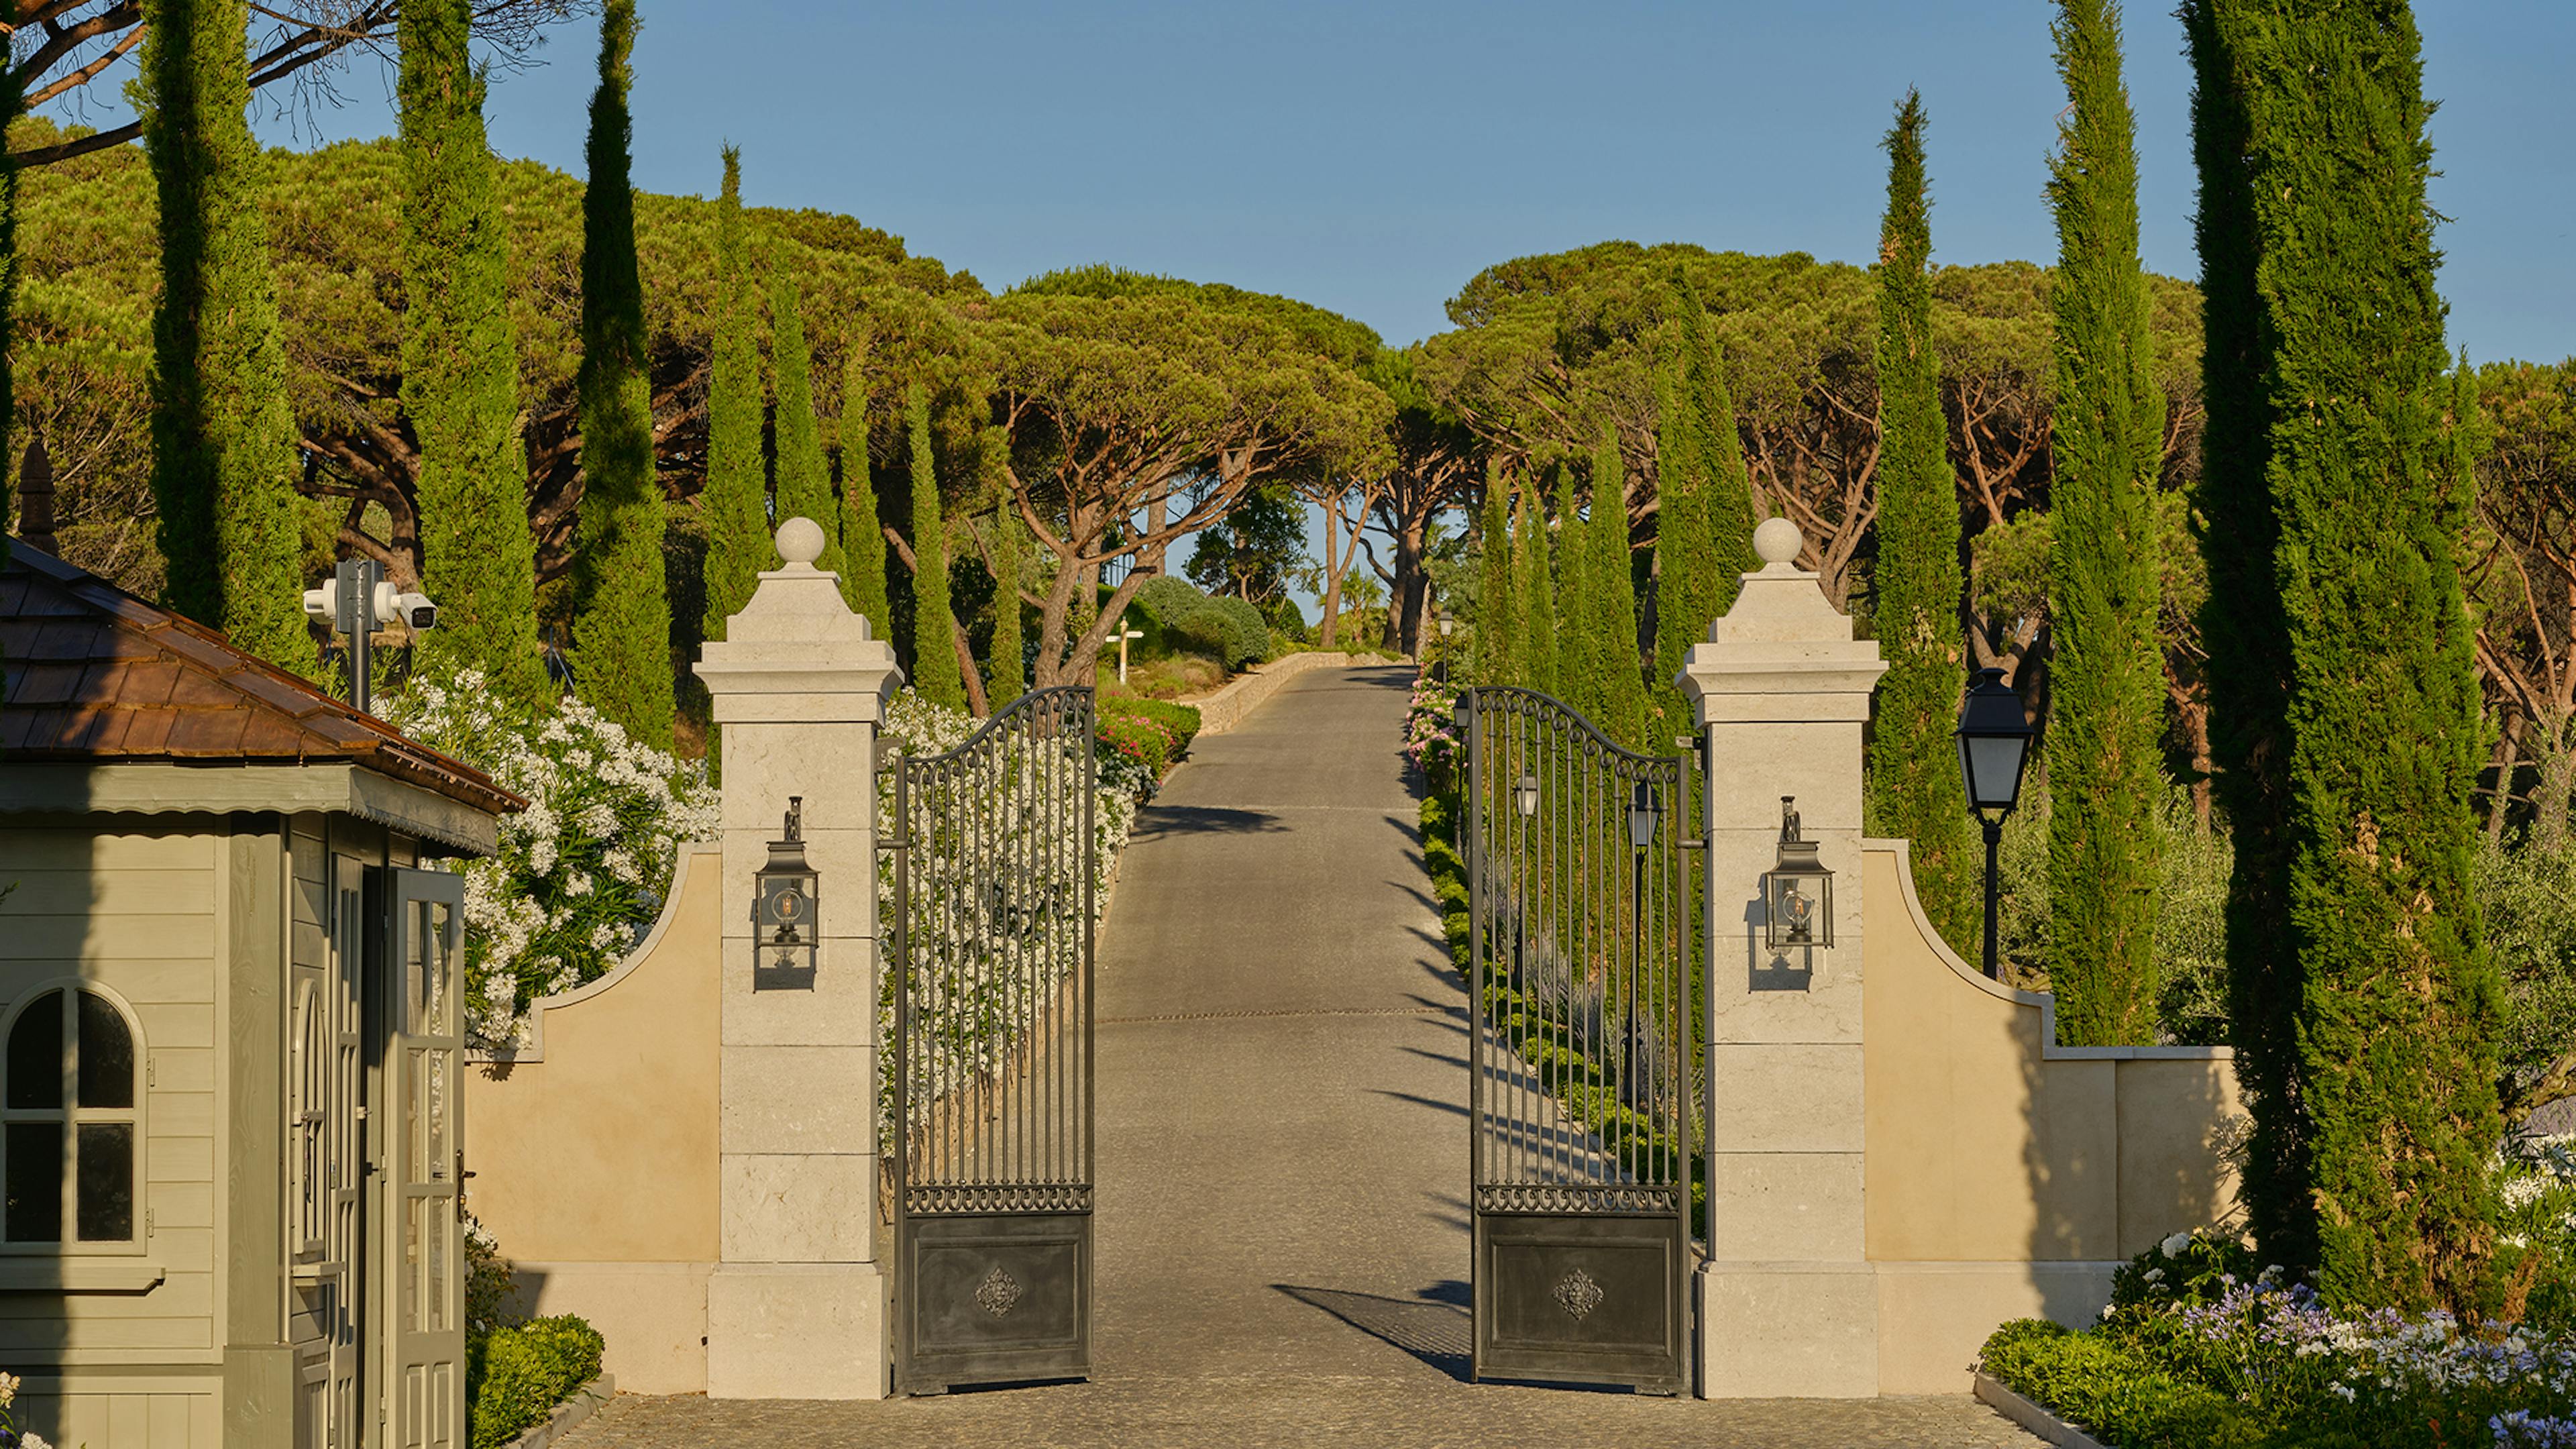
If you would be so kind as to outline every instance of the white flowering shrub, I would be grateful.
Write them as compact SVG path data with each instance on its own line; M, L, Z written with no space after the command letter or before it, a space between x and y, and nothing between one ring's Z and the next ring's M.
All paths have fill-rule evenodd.
M990 1078L1027 1045L1014 1033L1058 997L1081 944L1080 933L1094 929L1136 810L1132 784L1107 766L1113 751L1096 737L1081 743L1093 756L1091 917L1079 911L1082 884L1060 818L1047 810L1049 780L1062 780L1061 744L1006 729L1001 747L979 761L967 793L983 816L966 829L942 817L941 803L915 798L911 822L898 821L893 771L880 774L880 819L908 840L916 1009L931 1026L915 1033L916 1106ZM962 745L982 724L961 710L942 708L907 688L887 707L880 737L881 758L941 755ZM881 920L891 932L896 910L892 857L882 857L879 876ZM891 1133L895 1101L892 1052L880 1054L883 1125ZM883 1040L892 1040L893 974L888 970L881 1007Z
M0 1371L0 1449L52 1449L47 1440L36 1434L15 1428L14 1400L22 1381L16 1376Z
M501 818L497 858L463 863L468 931L466 1008L468 1038L481 1047L505 1047L521 1040L530 1001L597 979L633 948L661 912L683 843L711 835L716 825L716 797L699 762L685 762L629 737L623 728L577 699L566 698L549 714L519 711L497 699L477 672L446 681L417 677L381 709L387 721L414 738L482 770L530 803L525 811Z

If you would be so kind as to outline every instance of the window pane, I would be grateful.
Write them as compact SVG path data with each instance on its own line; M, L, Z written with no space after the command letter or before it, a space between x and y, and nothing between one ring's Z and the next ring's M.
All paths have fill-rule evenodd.
M134 1237L133 1123L85 1123L78 1126L78 1165L76 1189L78 1237L85 1241L124 1241Z
M132 1040L122 1017L108 1001L92 992L79 992L78 1057L78 1104L85 1107L128 1108L134 1106L134 1069Z
M58 1122L8 1124L5 1137L5 1210L0 1210L0 1228L11 1242L41 1242L60 1241L63 1156L62 1125Z
M27 1007L10 1033L8 1049L6 1105L11 1108L58 1108L62 1106L63 1036L61 992L47 992Z

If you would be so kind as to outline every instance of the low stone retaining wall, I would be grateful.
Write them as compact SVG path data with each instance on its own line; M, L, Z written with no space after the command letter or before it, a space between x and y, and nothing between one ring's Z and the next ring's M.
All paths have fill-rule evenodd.
M1347 666L1352 660L1348 652L1302 652L1275 660L1205 696L1175 701L1199 709L1201 717L1199 735L1223 734L1236 726L1249 712L1276 692L1286 680L1314 668Z

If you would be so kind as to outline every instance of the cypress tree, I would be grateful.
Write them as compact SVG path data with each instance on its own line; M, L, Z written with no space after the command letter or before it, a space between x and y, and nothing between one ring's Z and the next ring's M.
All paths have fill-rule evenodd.
M2471 1306L2493 1248L2493 1199L2485 1164L2501 1133L2495 1084L2502 995L2473 888L2473 782L2483 761L2470 621L2457 556L2471 499L2444 435L2446 349L2425 183L2431 167L2417 33L2405 5L2322 0L2206 0L2189 8L2203 91L2224 90L2237 147L2204 147L2203 162L2242 170L2243 233L2225 240L2251 251L2251 374L2263 392L2264 484L2277 530L2268 578L2279 596L2289 670L2276 737L2286 741L2283 879L2297 996L2264 963L2237 958L2257 1005L2284 1018L2257 1050L2289 1049L2276 1091L2256 1101L2269 1135L2304 1145L2304 1202L2268 1204L2273 1221L2303 1213L2318 1287L2337 1305Z
M1869 754L1868 803L1872 834L1910 838L1917 891L1934 927L1953 943L1974 944L1981 928L1980 863L1973 860L1953 730L1966 679L1957 616L1963 590L1960 519L1946 445L1930 316L1928 205L1923 149L1924 113L1917 93L1909 92L1885 141L1891 164L1877 275L1879 323L1876 351L1881 431L1874 620L1888 669L1879 686Z
M518 423L518 356L509 307L506 243L482 112L485 79L470 59L471 0L421 0L403 7L399 19L405 290L402 402L420 445L419 499L424 585L440 606L439 626L418 647L433 665L482 671L493 690L526 706L552 699L536 630L534 546L527 511L526 459Z
M2158 979L2154 945L2160 865L2160 754L2165 696L2158 622L2160 574L2157 484L2165 405L2152 376L2151 306L2139 257L2133 121L2121 74L2116 0L2063 0L2054 28L2058 63L2071 99L2048 189L2062 248L2051 290L2056 373L2050 614L2055 645L2046 747L2050 786L2051 983L2059 1004L2059 1035L2071 1046L2152 1042L2157 1024Z
M1707 481L1708 534L1714 561L1713 581L1702 606L1711 620L1730 609L1741 587L1741 574L1762 566L1751 544L1757 521L1753 494L1722 353L1700 299L1684 274L1679 281L1685 298L1683 340L1685 391L1692 404L1695 438L1701 450L1700 472Z
M954 649L945 529L933 457L928 396L917 380L908 385L906 410L910 458L912 545L915 561L911 644L915 687L927 700L952 708L965 708L963 681Z
M1588 619L1584 581L1588 533L1577 510L1574 471L1559 463L1557 467L1558 520L1552 545L1555 613L1560 624L1555 662L1556 694L1579 713L1597 718L1601 706L1597 686L1600 675Z
M1489 463L1480 540L1480 586L1476 624L1475 683L1504 685L1513 679L1513 630L1509 623L1517 596L1510 549L1509 486L1498 464Z
M1022 526L1014 505L1006 495L994 518L993 569L995 576L994 625L989 653L991 678L988 695L991 708L997 712L1026 692L1021 591L1022 554Z
M838 427L842 475L840 532L844 562L840 581L846 603L869 621L871 637L890 640L885 541L879 519L870 456L870 439L864 344L854 339L844 363L842 412Z
M584 490L580 505L574 643L578 688L584 699L640 740L666 751L672 746L675 703L670 648L671 622L663 562L665 503L655 472L644 307L636 249L631 179L631 55L637 24L633 0L607 0L602 16L598 85L591 100L583 216L582 358L577 380Z
M1550 695L1558 691L1556 609L1544 504L1534 487L1521 493L1514 564L1519 575L1519 606L1520 636L1515 654L1519 685Z
M755 330L757 296L749 267L739 196L739 148L723 149L723 181L719 204L706 477L701 505L706 514L705 606L702 636L712 641L725 637L725 620L748 604L759 574L773 558L762 453L762 400Z
M1591 550L1584 570L1586 591L1590 601L1587 629L1595 641L1590 648L1599 670L1597 722L1608 735L1634 751L1643 746L1645 704L1623 464L1615 433L1607 428L1595 455L1593 513L1589 528Z
M300 525L294 491L295 435L261 193L266 166L245 118L249 95L243 0L148 0L144 8L144 137L160 201L162 292L154 313L153 479L172 607L227 634L246 651L296 672L311 672L316 654L301 608Z
M1683 733L1689 728L1690 710L1676 683L1687 650L1703 638L1717 611L1711 607L1719 569L1710 535L1712 491L1700 432L1703 424L1689 389L1685 338L1665 350L1658 376L1657 510L1655 599L1656 645L1649 709L1658 739ZM1678 306L1696 311L1697 305L1677 276L1675 294Z
M816 565L836 573L843 568L840 512L831 493L829 473L813 401L811 358L801 317L801 290L790 266L771 266L772 366L777 464L777 510L780 520L799 516L814 520L825 532L826 546Z
M2241 1193L2260 1250L2268 1262L2308 1266L2316 1261L2307 1138L2296 1095L2297 1007L2305 991L2305 973L2289 918L2287 897L2289 639L2273 568L2280 537L2267 479L2275 410L2264 380L2247 115L2232 48L2207 0L2188 0L2180 7L2195 76L2191 121L2199 184L2195 228L2204 296L2202 374L2205 413L2202 474L2193 497L2210 588L2198 621L2206 649L2214 794L2227 815L2234 854L2225 913L2232 1040L2238 1083L2253 1123Z

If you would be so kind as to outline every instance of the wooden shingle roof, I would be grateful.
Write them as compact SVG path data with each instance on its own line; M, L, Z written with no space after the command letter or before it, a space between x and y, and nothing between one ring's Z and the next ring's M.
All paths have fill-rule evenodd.
M526 803L469 765L432 750L295 676L234 648L222 634L150 604L23 542L15 542L0 577L0 652L7 685L0 695L0 762L41 760L95 763L295 764L330 761L356 764L491 814L518 810Z

